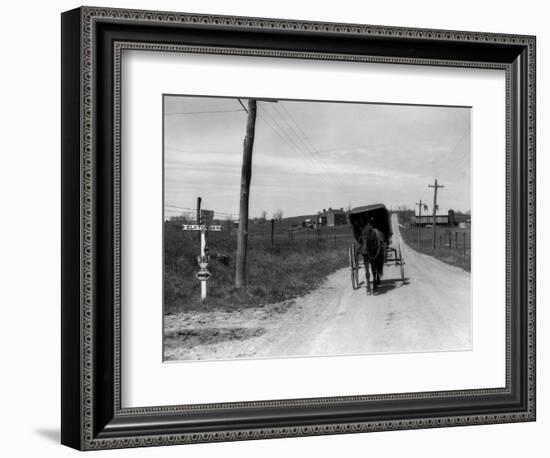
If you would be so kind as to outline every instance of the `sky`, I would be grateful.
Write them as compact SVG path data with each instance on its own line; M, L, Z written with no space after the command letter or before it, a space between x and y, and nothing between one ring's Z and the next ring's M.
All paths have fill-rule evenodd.
M436 179L445 187L438 190L438 203L441 210L468 211L471 207L470 159L471 127L471 109L467 107L451 107L280 100L276 102L258 100L258 105L253 153L249 211L251 217L260 216L264 210L269 218L278 210L282 210L284 217L313 214L323 209L352 207L382 202L389 208L404 206L412 209L420 199L432 206L434 189L428 187ZM237 98L181 96L164 96L164 128L165 218L195 208L198 195L203 198L203 208L214 210L217 217L238 217L241 168L247 115ZM240 99L246 108L247 99Z

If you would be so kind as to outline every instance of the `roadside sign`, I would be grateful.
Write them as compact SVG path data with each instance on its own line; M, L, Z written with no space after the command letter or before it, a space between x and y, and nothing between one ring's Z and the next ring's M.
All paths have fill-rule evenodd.
M199 230L201 231L206 229L206 226L204 225L193 224L191 225L186 224L182 225L183 230Z
M214 213L213 211L201 210L201 221L208 224L182 224L181 226L184 231L200 231L200 254L197 259L200 269L195 275L201 282L201 300L205 300L207 293L207 288L206 281L210 278L211 274L207 269L208 264L209 262L208 249L206 245L206 238L207 232L214 231L222 231L223 229L221 225L214 225L210 224L212 221ZM199 199L199 208L200 206L200 197Z
M209 257L205 255L201 255L202 256L198 256L197 260L200 268L201 268L201 271L206 269L207 265L208 267Z
M204 224L209 224L213 221L214 217L214 211L212 210L206 210L202 209L200 210L200 214L201 222Z
M182 225L183 230L204 231L222 231L222 226L220 225L209 225L209 226L202 224L203 225L193 224L186 224Z
M201 269L200 271L196 273L196 278L202 281L206 281L210 278L211 274L208 270L203 270Z

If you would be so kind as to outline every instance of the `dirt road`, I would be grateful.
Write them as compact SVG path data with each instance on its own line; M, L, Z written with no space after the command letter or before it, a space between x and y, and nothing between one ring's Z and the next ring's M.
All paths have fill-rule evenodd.
M399 230L396 215L392 215L393 245L400 243L405 264L406 284L401 284L398 267L385 267L383 279L377 295L367 295L365 287L355 290L351 288L350 274L347 268L341 269L329 276L319 288L302 297L286 303L251 309L236 313L215 312L171 315L165 318L165 359L169 360L251 358L268 357L310 356L399 352L466 350L471 348L471 319L470 274L462 269L446 264L432 257L418 253L403 242ZM364 271L360 270L360 276L364 282Z

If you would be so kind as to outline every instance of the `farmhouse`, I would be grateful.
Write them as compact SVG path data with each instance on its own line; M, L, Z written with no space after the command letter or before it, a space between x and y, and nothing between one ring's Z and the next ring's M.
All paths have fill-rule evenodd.
M453 226L458 226L461 228L469 227L471 222L471 217L469 212L467 213L456 212L450 208L448 211L441 211L438 209L436 216L436 225ZM411 221L412 225L417 225L424 226L433 224L433 216L430 209L426 205L421 214L416 210L415 214Z
M455 221L454 211L451 209L446 212L442 211L438 208L436 212L435 223L437 225L449 226L453 226L456 224ZM418 210L416 210L415 215L412 222L416 225L423 226L429 225L433 225L434 221L432 211L425 206L422 214L419 214Z
M324 226L333 227L339 225L343 225L347 224L347 217L346 213L343 208L337 209L333 209L329 207L328 211L324 208L322 212L318 212L318 224Z

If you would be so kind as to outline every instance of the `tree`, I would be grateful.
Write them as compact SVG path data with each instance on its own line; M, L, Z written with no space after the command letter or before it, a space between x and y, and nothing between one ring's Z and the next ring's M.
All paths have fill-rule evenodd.
M267 218L267 213L264 209L261 213L260 217L260 221L263 222L265 222Z
M277 210L277 211L273 213L273 219L278 220L276 221L281 222L283 218L283 211L280 209Z

